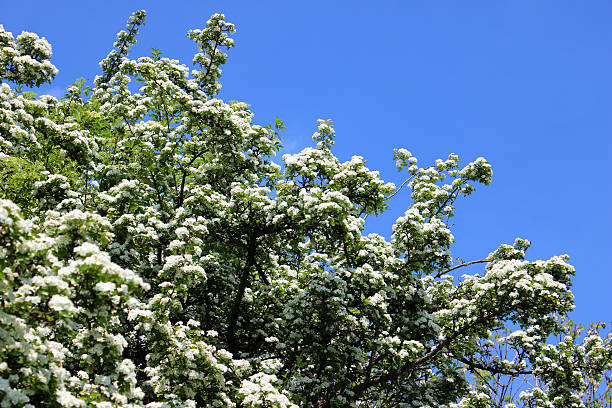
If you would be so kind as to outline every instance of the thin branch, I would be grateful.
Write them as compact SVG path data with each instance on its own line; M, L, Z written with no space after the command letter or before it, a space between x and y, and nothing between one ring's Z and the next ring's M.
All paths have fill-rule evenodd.
M179 208L183 204L184 200L184 191L187 175L187 170L183 167L181 170L182 174L182 178L180 187L179 196L175 204L175 208ZM187 165L187 169L199 158L208 152L208 149L204 149L193 156L189 163Z
M506 370L504 369L491 367L480 363L474 362L463 357L459 357L453 354L453 356L459 361L469 366L470 368L483 370L495 374L499 374L513 376L524 375L528 375L533 374L533 370Z
M483 263L487 263L491 261L487 259L483 259L485 260L478 260L462 263L446 270L438 272L437 274L432 277L437 278L439 278L444 275L456 269L474 264Z
M387 200L393 197L401 191L403 187L413 179L417 176L416 175L412 175L412 176L408 178L401 184L399 188L398 188L392 193L386 197L385 196L385 200Z
M441 352L445 349L450 349L451 343L474 327L483 322L495 317L495 312L491 315L484 315L472 322L454 332L432 348L425 354L411 362L405 364L390 372L384 373L370 380L369 384L364 382L359 384L353 388L353 392L358 395L364 392L369 386L387 382L402 376L407 371L405 378L407 379L411 378L415 371L421 366L428 363Z
M436 211L435 214L430 217L430 219L439 214L440 214L449 202L449 201L454 203L454 202L458 196L456 194L460 192L460 190L459 186L453 189L450 193L446 200L442 203Z
M398 188L392 193L387 196L384 200L388 200L390 199L400 192L404 186L412 180L417 175L412 175L412 176L408 178L401 184L399 188ZM369 214L366 214L364 217L364 221L366 220Z

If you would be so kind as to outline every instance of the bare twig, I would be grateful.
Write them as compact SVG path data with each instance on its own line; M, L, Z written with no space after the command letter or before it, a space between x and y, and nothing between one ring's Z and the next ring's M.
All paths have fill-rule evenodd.
M385 200L389 200L390 199L400 192L404 186L412 180L417 175L412 175L412 176L408 178L401 184L399 188L398 188L392 193L386 197L385 196ZM366 220L369 214L366 214L364 217L364 221Z
M447 273L459 268L471 265L473 264L484 263L490 262L490 260L485 259L483 260L478 260L467 262L462 263L451 268L439 272L435 275L432 277L436 278L439 278Z

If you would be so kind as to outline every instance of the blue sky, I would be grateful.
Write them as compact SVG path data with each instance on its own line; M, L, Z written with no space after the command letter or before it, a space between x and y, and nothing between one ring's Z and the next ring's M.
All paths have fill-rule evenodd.
M0 24L16 35L23 30L36 32L53 43L53 63L61 70L54 82L43 91L58 95L79 76L91 80L99 72L98 63L110 50L116 32L123 28L130 12L142 8L148 11L147 23L131 56L147 55L151 46L161 49L165 55L189 64L195 47L185 36L186 30L202 27L211 13L221 12L237 26L236 44L224 69L221 98L251 103L257 124L270 123L277 116L287 124L284 153L293 153L308 145L318 118L332 118L337 126L336 154L342 159L362 154L371 168L380 170L383 179L400 184L404 177L395 170L391 149L402 146L416 155L423 166L454 151L466 163L482 155L493 165L493 183L458 203L453 232L457 240L453 254L467 260L483 258L501 243L512 243L517 236L531 240L530 259L546 258L567 252L577 270L574 286L577 307L572 317L582 322L612 319L612 273L608 257L612 251L612 191L608 169L612 161L612 2L600 0L584 2L559 0L471 1L210 1L14 1L0 0ZM408 207L408 191L396 195L387 215L368 219L367 230L389 236L392 223Z

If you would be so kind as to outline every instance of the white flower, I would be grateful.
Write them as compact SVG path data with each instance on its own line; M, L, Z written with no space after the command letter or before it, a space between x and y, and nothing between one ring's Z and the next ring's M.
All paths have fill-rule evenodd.
M61 312L62 311L67 311L72 312L76 310L71 300L65 296L55 294L57 295L52 296L48 303L49 307L54 310Z
M115 290L116 286L113 282L98 282L95 286L94 288L96 291L104 293L105 292L110 292L114 290Z
M56 402L62 406L67 408L76 407L85 407L86 405L84 401L77 398L69 392L65 390L58 390L56 394L57 396Z
M98 253L99 249L97 245L96 245L92 243L86 242L81 245L74 248L74 252L83 257Z
M179 239L183 239L183 238L188 236L189 234L189 232L187 228L183 227L180 227L175 230L175 232L176 234Z
M200 322L196 321L192 319L189 319L186 324L188 326L194 327L198 327L200 326Z

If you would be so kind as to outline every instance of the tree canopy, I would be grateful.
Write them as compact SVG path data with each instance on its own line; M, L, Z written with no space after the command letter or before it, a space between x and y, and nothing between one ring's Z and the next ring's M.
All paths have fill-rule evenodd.
M92 85L80 79L59 99L22 90L52 80L58 70L50 63L51 47L46 40L26 31L16 38L0 26L0 303L0 407L185 407L226 406L249 407L598 407L610 397L611 340L597 323L585 332L565 318L574 306L570 280L575 273L565 254L546 260L526 260L529 241L520 238L472 261L456 261L450 252L454 239L449 224L456 200L469 196L478 185L491 183L492 167L481 157L463 166L455 153L423 168L406 148L394 151L397 168L407 176L401 187L385 182L358 155L343 163L333 153L335 134L332 120L319 120L311 147L273 161L281 146L282 121L263 126L254 124L248 104L218 100L221 73L235 29L220 13L212 16L204 28L186 34L197 46L192 69L154 49L150 56L132 59L127 56L145 19L145 11L136 11L118 37ZM405 214L396 220L391 239L363 232L367 216L381 214L400 189L410 197ZM456 272L471 265L481 266L480 272L456 277Z

